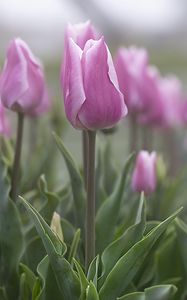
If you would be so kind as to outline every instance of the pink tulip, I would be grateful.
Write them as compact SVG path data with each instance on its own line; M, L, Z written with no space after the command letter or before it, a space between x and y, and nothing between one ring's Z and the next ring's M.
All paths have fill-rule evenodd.
M162 100L163 100L160 88L161 81L161 77L159 72L157 68L154 66L148 66L145 71L142 86L142 93L145 105L143 110L139 113L137 120L140 123L145 125L149 125L153 126L160 127L162 122L163 108Z
M43 96L46 88L44 76L42 67L39 61L35 58L25 42L18 38L11 41L10 45L7 52L7 59L2 73L0 85L0 89L2 102L5 107L10 109L16 111L20 112L24 114L31 114L40 107L43 100Z
M98 40L89 39L82 50L71 37L66 39L65 52L65 57L62 78L61 82L64 96L65 111L68 119L75 128L95 130L98 129L111 127L116 124L119 120L127 114L127 110L123 96L119 89L116 73L113 64L111 56L103 37Z
M7 117L5 113L5 109L2 104L1 102L1 98L0 101L0 135L5 136L10 136L11 131L10 129L10 125Z
M162 99L162 126L168 128L175 127L181 125L183 121L182 118L182 110L184 102L183 103L184 97L181 83L176 77L172 76L168 76L168 77L163 78L160 84L160 88Z
M144 97L147 104L145 110L139 115L138 120L140 123L147 124L158 127L163 128L170 128L182 124L183 93L181 83L177 78L173 76L169 76L162 78L156 68L150 67L147 70L145 78Z
M65 45L67 42L67 40L71 37L78 46L82 49L84 49L85 43L86 45L87 40L91 39L98 40L101 36L94 27L89 20L88 22L80 23L75 25L69 24L68 25L66 29L65 36Z
M119 82L120 89L124 95L126 100L127 107L131 114L135 114L143 110L145 105L143 96L142 92L144 77L148 63L148 55L145 49L140 49L133 47L127 48L120 48L117 53L114 60L115 67L117 74Z
M156 174L156 154L155 152L149 153L146 151L141 150L143 151L140 151L137 157L135 166L132 177L132 183L131 181L132 186L132 190L136 192L140 192L144 191L146 193L144 194L149 194L153 192L156 188L157 181Z

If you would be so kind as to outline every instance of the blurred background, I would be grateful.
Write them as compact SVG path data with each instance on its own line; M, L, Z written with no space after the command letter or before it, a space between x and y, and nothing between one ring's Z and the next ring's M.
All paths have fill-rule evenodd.
M0 69L2 69L9 40L17 36L25 40L29 45L35 54L43 61L46 71L51 98L55 104L53 120L55 124L61 121L63 110L63 106L59 83L59 76L63 50L63 40L64 30L67 22L75 23L79 22L83 22L90 19L100 32L104 34L107 42L113 54L118 46L124 45L125 46L133 45L147 48L150 56L150 62L158 66L162 74L173 73L177 75L182 82L184 89L186 89L187 77L187 0L181 0L114 0L31 0L0 0ZM75 130L64 122L63 125L67 130L63 131L63 138L75 157L80 158L81 154L80 145L80 132ZM114 151L118 151L117 159L119 164L124 160L128 148L127 137L127 126L120 126L118 133L114 135ZM47 135L52 129L47 125ZM154 147L159 149L159 144Z

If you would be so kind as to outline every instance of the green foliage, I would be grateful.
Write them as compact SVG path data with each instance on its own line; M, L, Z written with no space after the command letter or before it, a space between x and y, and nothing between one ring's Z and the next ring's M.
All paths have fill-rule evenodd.
M8 297L12 298L18 295L19 286L18 277L18 269L19 261L21 257L23 248L23 236L20 218L18 210L16 206L9 197L9 189L10 191L9 183L7 179L7 169L4 163L0 160L0 192L1 190L0 199L0 284L3 288L5 298L6 293Z
M162 182L155 194L149 198L132 193L129 183L134 155L130 156L122 169L114 168L111 147L107 144L103 151L98 150L98 154L96 174L96 193L97 197L96 214L96 256L91 263L86 274L84 267L84 228L85 190L82 175L73 159L59 137L55 135L55 141L65 161L69 174L69 181L55 190L51 188L51 183L46 180L44 175L39 177L38 185L27 191L25 187L21 191L22 196L16 205L9 198L10 185L7 168L10 168L10 157L0 162L0 299L5 300L52 300L132 300L185 300L187 296L187 262L186 258L187 248L187 226L178 216L180 209L166 219L170 211L174 211L180 206L176 199L179 188L179 180L175 182ZM32 183L37 179L33 178ZM168 208L171 202L172 207Z

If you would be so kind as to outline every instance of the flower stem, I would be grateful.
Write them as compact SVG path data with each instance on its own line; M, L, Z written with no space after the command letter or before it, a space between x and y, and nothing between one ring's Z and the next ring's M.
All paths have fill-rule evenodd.
M88 144L87 137L87 133L84 129L82 132L82 150L83 166L83 174L85 187L87 187L87 158L88 160L87 155L87 147L88 149L87 142Z
M17 134L16 145L14 159L12 174L11 186L11 190L10 194L13 201L16 202L17 198L19 181L20 165L21 152L22 146L23 128L24 120L24 116L23 114L18 112L18 117Z
M85 250L85 268L87 272L90 263L93 259L95 256L95 145L96 133L97 132L88 130L87 133L88 150L87 157L87 194L86 215L86 219Z

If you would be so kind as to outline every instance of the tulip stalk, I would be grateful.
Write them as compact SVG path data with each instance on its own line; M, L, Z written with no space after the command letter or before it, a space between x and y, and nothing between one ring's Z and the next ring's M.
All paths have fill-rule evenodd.
M87 156L87 193L86 214L86 226L85 231L86 229L85 240L85 269L88 270L88 268L92 260L94 259L95 255L95 149L96 131L87 130L87 143L88 147Z
M18 193L18 189L20 172L20 162L22 146L23 130L24 120L24 116L22 113L18 112L18 116L17 131L16 145L14 159L12 174L11 185L11 193L10 191L11 199L15 202L16 202Z

